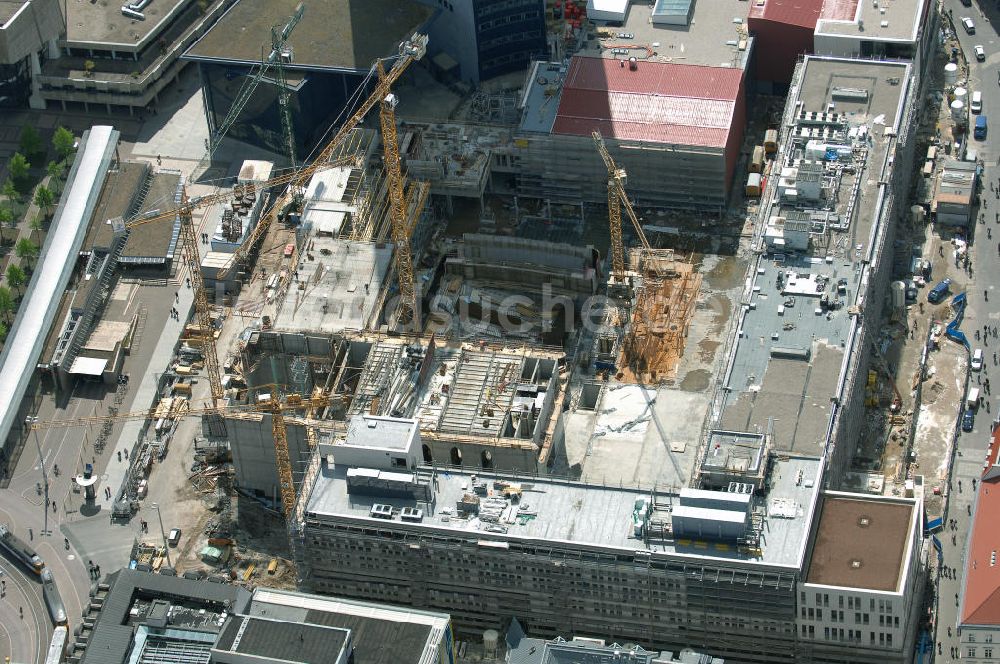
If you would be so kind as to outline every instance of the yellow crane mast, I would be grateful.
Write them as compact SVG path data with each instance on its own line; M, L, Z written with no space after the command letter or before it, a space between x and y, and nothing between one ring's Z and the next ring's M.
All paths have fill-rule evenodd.
M426 52L428 36L415 32L411 37L399 46L399 56L394 56L392 66L388 71L384 71L383 60L378 60L374 66L376 70L383 69L384 75L379 75L374 91L344 123L329 142L323 148L311 164L294 172L291 177L289 190L283 196L273 203L267 213L263 215L246 240L219 272L219 279L224 278L235 265L244 260L249 252L264 236L280 210L297 197L301 197L309 180L316 171L330 166L327 164L347 137L375 105L384 100L391 93L391 87L413 62L422 58Z
M388 181L391 232L395 250L395 266L400 292L399 305L397 309L397 322L404 327L413 321L415 312L415 291L410 239L406 221L406 200L404 194L404 182L401 170L394 108L398 102L398 98L390 92L382 100L380 111L380 118L385 165ZM382 63L378 61L377 65L379 80L384 81L386 76Z
M626 267L624 246L622 234L622 225L621 210L624 208L644 249L650 249L651 246L636 216L633 208L624 188L627 175L625 169L618 167L603 141L603 136L597 131L593 131L592 137L606 167L608 175L607 185L609 222L611 238L612 270L612 276L620 282L624 281Z

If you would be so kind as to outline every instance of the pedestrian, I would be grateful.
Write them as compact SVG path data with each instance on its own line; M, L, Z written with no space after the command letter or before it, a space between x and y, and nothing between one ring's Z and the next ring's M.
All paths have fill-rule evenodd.
M975 490L977 481L976 478L973 478L972 481L972 486L973 490Z
M123 449L125 459L127 460L129 455L128 456L128 451L126 447L125 449ZM987 381L987 386L988 384L988 379Z
M176 291L175 294L175 302L179 302L179 291Z
M190 289L191 285L190 277L186 277L186 285L188 289L189 287ZM179 302L179 299L178 300Z
M29 528L29 541L33 541L33 529L31 528Z
M157 166L162 165L162 159L161 155L158 155L157 158L157 163L159 165Z
M100 578L100 564L96 565L96 572L97 578Z
M993 352L993 363L996 367L997 363L997 356L996 352Z
M121 462L122 460L122 456L121 451L118 451L117 454L118 461Z

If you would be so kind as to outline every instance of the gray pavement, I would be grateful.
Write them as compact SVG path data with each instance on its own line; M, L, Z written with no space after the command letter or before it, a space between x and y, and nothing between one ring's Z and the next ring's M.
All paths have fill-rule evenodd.
M92 583L86 568L87 560L101 565L104 575L126 563L134 539L143 537L139 530L140 518L149 522L149 539L159 538L157 517L148 504L157 500L163 507L165 528L192 509L192 504L173 497L174 488L187 483L186 472L191 459L188 449L198 424L195 417L182 422L165 464L154 465L149 497L129 524L110 524L111 500L103 500L103 486L120 487L127 465L117 460L117 451L135 444L142 422L116 424L102 453L93 447L99 428L65 428L40 431L37 440L31 436L8 488L0 492L0 521L9 523L18 535L32 542L53 571L71 620L80 616ZM197 76L192 74L171 90L159 113L142 124L131 118L82 116L76 117L48 112L39 114L39 126L67 125L77 131L96 123L110 123L123 128L122 157L156 162L156 155L163 153L163 168L176 168L188 175L203 154L205 130L200 93L196 88ZM144 309L147 317L143 333L128 356L123 370L133 377L119 406L121 412L148 408L154 400L156 377L166 369L193 298L182 270L168 283L125 284L128 314ZM8 580L6 597L0 597L0 658L10 656L14 662L42 662L52 627L39 596L37 582L22 575L1 557L0 564ZM115 387L81 382L59 407L50 393L42 397L37 414L41 421L70 419L103 414L115 403ZM96 511L81 510L83 494L73 493L70 477L91 462L100 476ZM49 480L49 503L56 501L56 512L44 506L35 486L42 483L40 456ZM194 403L207 399L207 380L195 386ZM188 188L193 196L213 192L214 186L195 185ZM235 172L239 164L225 163L225 152L218 173ZM169 309L176 305L182 313L179 322L170 318ZM16 609L23 603L25 613L23 627ZM201 211L194 216L199 228L205 223ZM232 156L251 157L234 148ZM57 464L62 471L58 477L52 472ZM47 519L49 534L41 533ZM69 548L64 546L63 537L69 539Z
M936 640L941 643L942 655L937 661L954 661L951 649L960 647L956 628L958 620L957 596L961 591L962 568L967 544L970 508L974 497L971 481L981 475L983 458L991 432L991 422L1000 408L1000 400L991 394L979 412L972 432L958 434L948 488L948 507L944 522L954 519L955 525L938 534L943 550L943 564L948 570L939 577ZM981 210L986 223L978 223L971 227L973 275L968 291L969 306L964 327L974 347L983 345L986 361L982 378L1000 379L1000 368L993 363L993 351L1000 351L1000 338L977 342L973 333L985 325L1000 325L1000 262L996 258L1000 248L1000 224L997 220L1000 209L1000 199L992 189L1000 188L1000 142L998 130L995 126L984 141L972 140L971 146L977 149L985 165ZM969 89L983 91L983 112L995 122L1000 119L1000 87L997 70L1000 65L1000 39L996 27L1000 21L1000 12L993 6L983 11L991 2L976 3L970 8L963 7L958 0L944 0L945 11L951 10L956 24L963 15L972 17L976 25L976 35L968 35L959 25L958 36L963 51L970 59ZM985 63L975 62L972 46L982 44L987 54Z

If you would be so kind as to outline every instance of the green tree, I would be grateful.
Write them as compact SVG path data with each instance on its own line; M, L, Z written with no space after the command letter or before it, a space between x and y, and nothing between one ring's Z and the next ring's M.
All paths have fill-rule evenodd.
M32 125L26 125L23 129L20 136L20 148L23 153L27 155L36 155L42 151L42 140L37 130Z
M40 208L48 215L55 202L55 197L53 192L48 188L44 186L38 186L35 191L34 202Z
M86 77L92 77L94 69L95 69L96 65L92 60L86 59L83 64L84 69Z
M73 153L76 140L72 132L64 127L60 126L54 132L52 140L52 144L56 152L64 161Z
M37 234L41 232L43 228L43 224L41 219L36 216L31 220L29 227L33 235L37 236Z
M61 180L65 170L65 164L61 161L50 161L46 167L47 175L53 180Z
M0 240L3 236L3 226L14 223L14 216L12 211L8 208L0 207Z
M37 258L39 254L39 246L27 238L20 238L15 247L15 254L22 260L26 260L33 263Z
M20 291L26 281L26 275L24 270L18 265L12 263L7 266L6 275L7 281L11 287Z
M0 343L5 342L9 331L7 326L5 322L0 321Z
M24 155L17 151L11 158L8 164L9 171L11 176L15 182L23 181L27 178L30 167L30 163Z
M14 310L14 299L11 290L4 286L0 286L0 313L6 320L10 320L10 315Z
M12 212L14 203L20 201L20 195L14 182L9 177L4 183L0 191L8 200Z

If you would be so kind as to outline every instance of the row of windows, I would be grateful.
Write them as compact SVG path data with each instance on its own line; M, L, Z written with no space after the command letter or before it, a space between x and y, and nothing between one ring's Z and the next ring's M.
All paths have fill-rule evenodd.
M499 17L495 19L482 21L477 25L477 31L480 33L514 23L530 21L537 21L541 18L539 12L535 11L519 13Z
M967 641L970 643L976 643L977 638L975 633L968 632L967 635ZM993 643L993 634L987 633L984 637L984 643Z
M479 17L485 16L513 9L537 7L541 4L541 0L489 0L486 2L480 3L476 10ZM535 10L536 15L539 10Z
M824 627L824 639L830 641L847 641L857 643L861 643L864 634L863 630L836 628ZM893 647L893 637L892 633L879 632L868 632L870 645L875 645L877 636L878 644L883 647ZM813 625L802 625L800 630L801 636L815 638L815 630Z
M967 647L967 656L971 658L977 657L977 647ZM983 657L986 658L993 658L993 649L989 647L984 648Z
M881 599L876 602L875 598L869 598L869 611L875 611L877 606L878 613L893 614L893 602ZM828 594L816 592L815 595L815 606L829 607L830 599ZM847 596L847 608L851 609L862 610L862 598L855 596ZM841 610L845 605L845 597L841 594L838 598L838 605ZM807 604L807 595L805 591L800 591L800 599L802 604Z

